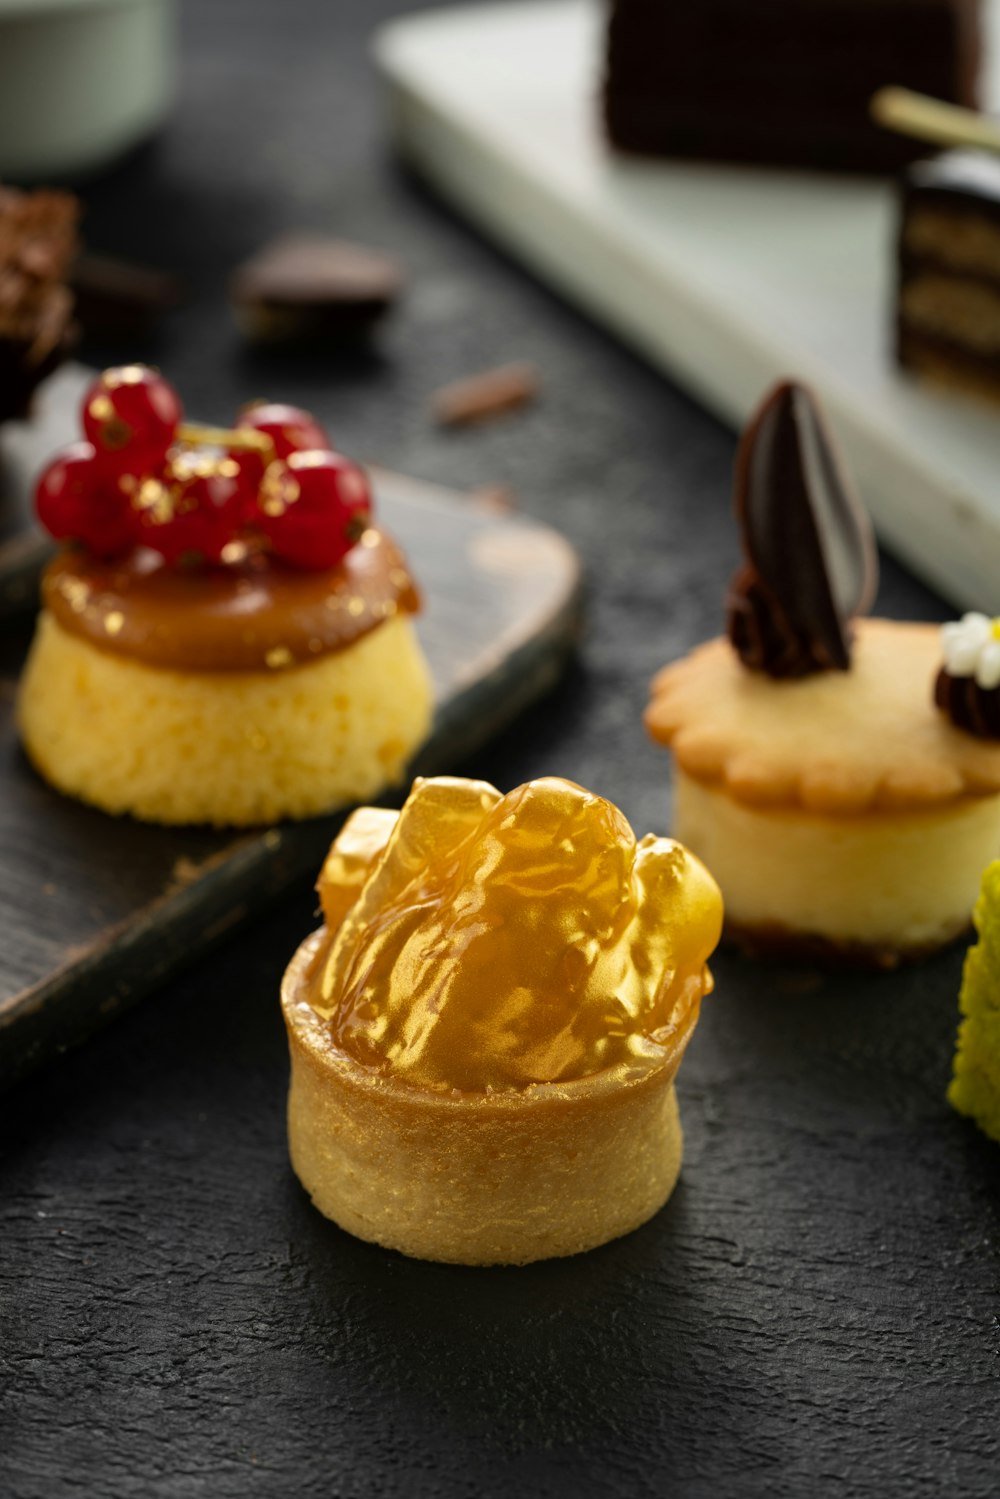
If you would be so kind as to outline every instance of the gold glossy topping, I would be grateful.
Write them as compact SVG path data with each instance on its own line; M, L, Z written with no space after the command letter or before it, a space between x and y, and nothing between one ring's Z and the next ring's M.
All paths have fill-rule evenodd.
M62 550L50 565L43 580L43 600L62 628L104 650L164 668L197 671L284 671L348 646L399 611L416 612L420 602L400 551L384 533L371 526L335 569L308 571L246 548L232 553L225 566L186 569L169 566L152 551L141 549L129 556L105 562L82 550Z
M374 863L381 856L400 815L396 810L362 806L351 814L329 850L317 885L325 925L330 933L335 933L358 898Z
M417 781L399 817L367 808L349 819L325 864L319 888L330 935L311 974L310 1004L328 1023L334 1044L356 1061L414 1086L476 1093L519 1090L534 1084L573 1081L618 1068L625 1075L676 1067L696 1021L701 998L712 986L706 963L720 936L723 903L715 883L697 860L673 840L648 836L638 843L624 817L609 803L565 780L548 778L531 782L504 796L485 782L441 778Z

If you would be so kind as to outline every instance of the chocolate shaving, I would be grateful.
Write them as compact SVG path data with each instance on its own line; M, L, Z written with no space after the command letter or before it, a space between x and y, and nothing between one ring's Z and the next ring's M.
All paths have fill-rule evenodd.
M869 608L877 586L877 555L869 520L841 462L814 396L802 385L786 381L772 390L745 430L735 465L735 510L742 529L746 561L733 578L727 600L729 638L746 667L780 678L798 677L826 670L848 670L851 662L851 620Z
M1000 689L981 688L974 677L954 677L942 666L935 681L934 698L936 706L944 712L956 726L978 737L992 739L1000 739Z
M534 400L539 393L540 381L537 369L528 362L515 362L457 380L439 389L433 397L434 415L441 425L452 426L465 425L488 420L518 408Z

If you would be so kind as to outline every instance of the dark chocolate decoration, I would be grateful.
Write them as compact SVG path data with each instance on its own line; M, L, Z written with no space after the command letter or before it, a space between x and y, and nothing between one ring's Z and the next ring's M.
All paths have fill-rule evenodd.
M742 529L746 561L733 579L727 601L729 638L745 666L779 678L850 668L850 621L870 607L877 584L877 555L869 520L836 451L816 400L804 386L788 381L773 389L744 431L736 462L734 506Z
M934 698L936 706L944 712L956 726L981 738L1000 739L1000 689L985 689L978 684L974 676L954 677L942 666L935 681Z
M393 257L369 247L313 234L291 234L267 244L235 272L231 288L231 299L238 323L248 338L265 343L291 342L330 343L359 338L368 333L399 296L403 283L403 269Z

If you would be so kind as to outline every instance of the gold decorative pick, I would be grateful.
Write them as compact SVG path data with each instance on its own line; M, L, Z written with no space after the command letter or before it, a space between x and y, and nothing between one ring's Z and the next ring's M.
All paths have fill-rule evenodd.
M972 148L1000 154L1000 120L899 87L886 87L875 93L870 104L870 113L875 122L884 127L939 146Z
M259 451L265 458L269 455L273 456L273 442L268 435L251 428L227 429L192 423L181 423L176 430L177 440L189 445L221 447L233 450Z

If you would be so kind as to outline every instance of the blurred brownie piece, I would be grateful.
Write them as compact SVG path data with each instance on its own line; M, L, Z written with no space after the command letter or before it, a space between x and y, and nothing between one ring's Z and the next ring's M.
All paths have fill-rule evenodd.
M897 318L897 347L900 364L911 370L1000 400L1000 158L974 151L953 151L912 166L904 177L900 228Z
M181 301L181 288L178 278L169 272L123 259L88 252L80 256L74 267L71 282L76 302L76 317L85 338L98 342L142 341L154 334L163 314Z
M605 114L610 141L622 151L687 158L870 172L892 172L920 154L922 147L869 121L869 98L883 85L905 86L944 100L975 107L981 50L979 0L687 0L613 0L605 90Z
M263 342L341 342L365 335L399 295L403 280L401 268L393 258L380 251L340 240L311 235L292 235L273 241L236 271L230 295L239 327L250 339Z
M0 421L27 415L34 389L67 355L76 339L72 293L66 283L77 248L78 200L70 194L46 191L26 192L0 185Z

